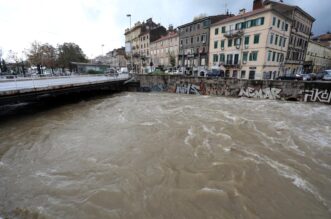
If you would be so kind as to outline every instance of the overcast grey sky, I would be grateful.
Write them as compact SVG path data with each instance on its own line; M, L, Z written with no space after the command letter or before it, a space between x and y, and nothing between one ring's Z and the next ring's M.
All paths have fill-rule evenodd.
M166 27L170 24L177 26L185 23L191 21L193 17L202 13L209 15L224 13L226 3L230 12L237 14L240 8L245 8L251 10L253 0L0 0L0 22L1 26L0 37L0 47L3 51L3 56L5 59L9 50L15 51L20 58L24 49L29 48L31 43L36 40L42 43L49 43L55 46L60 43L67 42L74 42L81 46L83 50L88 57L96 56L102 54L102 49L101 45L104 44L104 53L110 50L124 45L124 32L125 28L129 27L129 20L125 15L129 13L132 14L132 24L152 17L155 22L160 23ZM318 20L314 24L313 33L318 34L331 30L330 14L331 6L331 0L284 0L285 3L297 5L305 10Z

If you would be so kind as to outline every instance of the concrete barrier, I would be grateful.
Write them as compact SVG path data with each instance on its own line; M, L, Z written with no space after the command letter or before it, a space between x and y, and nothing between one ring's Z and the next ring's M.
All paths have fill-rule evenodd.
M237 97L242 97L262 99L283 100L293 101L314 102L329 104L331 104L331 82L316 82L294 81L282 81L260 80L251 80L229 79L214 78L192 77L188 77L180 75L135 75L135 79L140 82L140 86L136 91L149 92L166 92L184 94L207 95Z

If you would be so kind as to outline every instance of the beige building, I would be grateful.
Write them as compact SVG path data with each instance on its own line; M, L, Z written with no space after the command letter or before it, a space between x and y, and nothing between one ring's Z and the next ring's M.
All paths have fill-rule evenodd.
M308 46L308 42L310 41L312 26L315 19L310 15L299 7L297 6L289 5L282 2L279 2L267 0L264 2L264 6L266 7L270 6L276 10L280 13L292 19L292 26L290 36L288 52L287 52L285 64L285 71L287 75L292 75L303 72L303 67ZM280 25L279 21L275 19L273 26L279 27Z
M225 76L229 77L245 79L273 79L284 73L284 63L288 48L290 32L291 20L275 10L270 6L258 7L255 0L253 11L247 12L241 10L239 15L228 18L212 25L210 35L210 43L209 68L216 66L221 66L225 71ZM276 25L273 24L276 19Z
M162 26L153 22L152 18L151 18L142 23L138 22L132 28L125 31L125 39L126 45L130 44L132 50L130 54L127 54L129 58L129 63L131 67L131 57L132 55L133 68L134 72L139 73L143 73L146 66L149 66L151 61L150 56L150 49L149 47L151 42L153 42L161 37L167 33L166 29Z
M331 69L331 49L317 42L311 41L310 41L308 45L308 46L305 63L305 72L310 73L312 72L317 73L323 71L321 70Z
M176 31L169 31L168 34L155 41L150 44L151 62L152 60L154 67L161 66L168 67L177 66L178 64L179 39L178 34Z
M110 63L109 63L111 67L117 68L126 67L127 67L127 58L125 52L125 48L123 47L121 48L115 49L107 54L107 56L109 56Z

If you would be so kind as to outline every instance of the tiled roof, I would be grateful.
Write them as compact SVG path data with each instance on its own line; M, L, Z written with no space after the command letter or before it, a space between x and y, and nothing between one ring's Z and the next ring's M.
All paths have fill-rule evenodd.
M175 37L179 36L178 35L178 33L176 32L170 32L165 36L163 36L159 39L153 42L154 43L155 43L168 39Z

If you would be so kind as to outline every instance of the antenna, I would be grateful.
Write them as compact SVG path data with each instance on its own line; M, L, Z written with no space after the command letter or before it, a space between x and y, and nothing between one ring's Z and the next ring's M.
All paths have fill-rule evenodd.
M228 5L227 0L225 0L224 3L225 10L225 14L229 13L228 12L228 7L227 9Z

